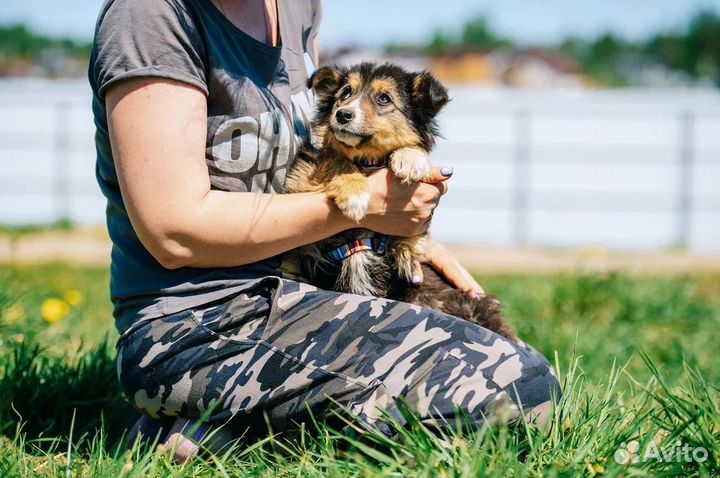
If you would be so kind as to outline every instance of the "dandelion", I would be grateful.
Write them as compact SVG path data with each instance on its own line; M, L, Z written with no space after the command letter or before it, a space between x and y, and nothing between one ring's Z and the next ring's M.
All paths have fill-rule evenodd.
M3 320L6 325L12 325L19 322L23 321L25 317L25 309L20 305L12 305L6 309L3 313Z
M54 298L49 298L42 303L41 310L41 317L47 322L52 324L58 322L66 317L70 311L70 307L68 303L62 300Z
M83 294L79 290L73 289L68 289L65 294L65 301L72 306L77 306L83 303L84 299Z

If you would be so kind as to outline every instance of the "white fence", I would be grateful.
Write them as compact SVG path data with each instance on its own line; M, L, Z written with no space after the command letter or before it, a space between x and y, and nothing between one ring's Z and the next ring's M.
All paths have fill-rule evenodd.
M434 234L445 241L502 244L525 244L561 247L594 244L626 249L654 249L681 245L700 252L720 252L720 94L716 92L666 91L540 92L453 88L453 101L440 116L444 136L432 158L435 163L456 167L450 190L434 219ZM94 143L89 91L84 82L0 81L0 223L38 223L67 218L80 222L103 222L105 205L94 180Z

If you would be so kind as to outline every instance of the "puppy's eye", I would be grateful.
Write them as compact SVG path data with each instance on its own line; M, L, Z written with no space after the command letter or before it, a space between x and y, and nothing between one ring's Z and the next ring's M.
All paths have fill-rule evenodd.
M352 91L350 87L345 87L342 91L340 97L341 100L345 100L349 98L351 95Z
M385 93L382 93L378 95L377 99L377 103L380 105L385 106L390 104L391 103L391 99L389 95Z

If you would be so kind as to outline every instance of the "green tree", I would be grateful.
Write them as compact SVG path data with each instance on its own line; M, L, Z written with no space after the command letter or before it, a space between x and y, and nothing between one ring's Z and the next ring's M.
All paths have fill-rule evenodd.
M481 49L492 49L503 46L509 46L511 42L494 31L487 18L480 16L468 21L465 25L461 37L461 41L462 45Z
M695 78L706 78L715 76L719 80L718 75L720 68L720 17L717 13L710 11L701 11L692 17L685 30L673 33L659 34L652 37L646 42L643 49L646 54L670 68L683 71Z
M445 53L452 45L452 41L448 34L440 30L436 30L432 38L428 44L427 43L426 49L430 54L435 55L439 55Z
M691 21L684 41L686 48L686 54L688 59L687 70L694 76L705 76L716 75L720 66L720 16L714 12L708 11L701 11Z
M660 34L654 36L647 41L644 49L646 53L661 63L672 69L680 69L685 71L689 71L688 64L688 60L685 55L685 46L681 37L677 35L664 34Z
M590 44L590 54L595 62L610 64L616 62L628 49L627 43L612 33L608 32L600 36Z

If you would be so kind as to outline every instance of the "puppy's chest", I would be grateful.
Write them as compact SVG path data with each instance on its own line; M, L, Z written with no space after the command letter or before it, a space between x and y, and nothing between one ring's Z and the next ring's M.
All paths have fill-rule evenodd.
M355 166L366 176L374 172L384 168L388 167L388 158L384 158L380 160L372 160L365 158L359 158L354 161Z
M346 174L352 172L359 172L366 176L389 166L389 159L386 157L378 160L363 157L351 159L343 156L333 151L322 151L317 158L316 176L315 179L322 182L328 183L334 178L342 174Z

